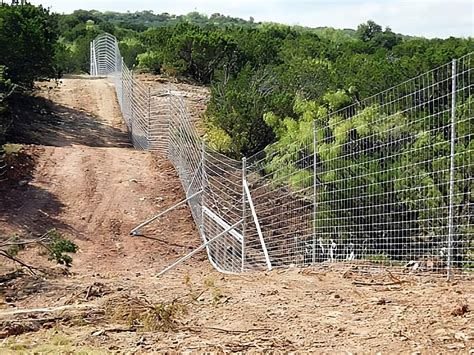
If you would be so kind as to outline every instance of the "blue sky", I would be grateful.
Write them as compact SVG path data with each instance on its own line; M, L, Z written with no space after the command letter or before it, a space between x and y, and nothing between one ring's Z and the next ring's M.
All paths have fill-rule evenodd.
M292 25L296 24L313 27L328 26L339 28L356 28L358 24L371 19L383 26L390 26L393 31L405 34L423 36L430 38L435 37L445 38L451 36L474 37L474 1L470 0L334 0L269 0L265 1L245 0L202 0L198 1L184 0L86 0L76 1L54 0L32 0L31 3L51 7L53 11L69 13L76 9L92 9L124 12L129 11L152 10L156 13L167 12L173 14L185 14L192 11L198 11L209 15L216 12L236 17L247 19L252 16L258 21L270 21L284 23Z

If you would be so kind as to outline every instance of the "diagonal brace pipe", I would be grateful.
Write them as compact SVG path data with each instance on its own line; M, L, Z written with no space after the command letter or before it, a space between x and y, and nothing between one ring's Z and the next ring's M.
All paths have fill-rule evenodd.
M176 261L157 274L157 278L161 276L167 272L181 263L192 257L192 256L208 246L208 245L212 243L223 236L231 231L244 221L242 220L241 220L236 223L225 230L216 236L204 243L202 245L195 249L191 252Z
M203 192L203 190L200 190L185 199L174 205L170 207L164 211L153 217L142 223L131 230L130 235L135 236L140 235L140 229L145 226L151 223L162 216L171 211L184 204L193 198L197 196Z
M257 231L261 244L264 254L268 270L272 270L272 266L266 246L265 242L259 221L256 212L251 195L248 184L246 180L244 180L243 183L245 191L254 221Z

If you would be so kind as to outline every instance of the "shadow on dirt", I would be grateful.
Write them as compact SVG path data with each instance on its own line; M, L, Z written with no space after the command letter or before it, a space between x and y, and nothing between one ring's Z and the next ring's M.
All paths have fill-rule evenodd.
M15 270L15 271L4 274L0 276L0 295L4 298L7 303L15 302L20 300L24 300L33 295L51 290L51 283L43 277L36 275L30 275L21 270Z
M7 222L11 230L22 231L22 237L36 237L41 235L53 228L59 229L69 234L78 236L78 232L68 225L55 218L65 207L54 195L45 190L33 185L28 184L27 180L22 180L20 184L14 187L10 186L0 186L0 223ZM1 235L9 231L0 231Z
M131 147L130 140L126 131L102 123L99 117L83 109L75 109L57 104L45 98L25 96L21 95L12 99L12 109L11 116L13 120L13 125L6 138L10 143L35 144L60 147L74 145L83 145L93 147Z

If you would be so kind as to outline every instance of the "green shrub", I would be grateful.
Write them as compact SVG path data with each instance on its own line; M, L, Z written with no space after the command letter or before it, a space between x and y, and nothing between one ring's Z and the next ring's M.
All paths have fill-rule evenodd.
M50 260L54 260L58 263L67 266L71 266L72 260L71 256L64 253L75 253L78 248L76 244L71 241L64 238L61 233L60 233L55 229L51 229L48 233L51 239L50 246Z
M32 87L35 80L53 77L57 77L57 72L54 66L54 58L58 36L57 27L57 19L56 15L51 15L48 9L38 6L27 4L28 5L16 6L0 5L0 46L2 54L0 57L0 66L4 66L9 67L5 77L13 82L12 83L19 84L25 87Z
M137 58L138 64L138 68L147 71L149 71L155 74L159 74L161 72L161 68L162 62L159 53L154 51L147 51L147 52L139 54L138 54Z

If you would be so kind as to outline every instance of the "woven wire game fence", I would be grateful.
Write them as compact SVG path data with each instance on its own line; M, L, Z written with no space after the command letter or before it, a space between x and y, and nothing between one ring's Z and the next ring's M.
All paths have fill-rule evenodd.
M159 91L136 80L123 61L115 37L104 33L91 42L91 76L107 76L113 80L121 110L134 146L139 149L158 151L169 159L177 171L211 263L221 272L237 273L253 269L298 266L341 261L361 264L398 266L406 270L446 272L449 278L455 273L474 271L474 240L473 215L474 205L473 160L474 154L473 129L474 118L473 65L474 54L469 54L341 110L311 115L305 131L290 144L275 143L253 156L237 161L212 150L201 138L187 112L181 92L171 89Z

